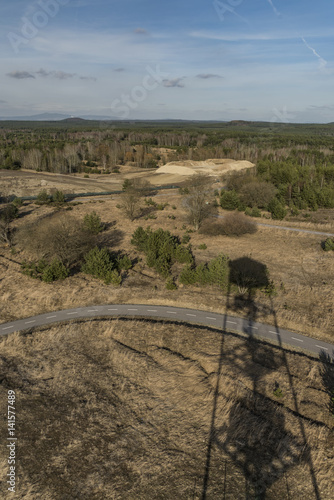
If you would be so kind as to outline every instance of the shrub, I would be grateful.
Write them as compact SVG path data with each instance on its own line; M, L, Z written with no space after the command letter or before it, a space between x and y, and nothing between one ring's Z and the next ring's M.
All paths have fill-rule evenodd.
M190 285L197 284L202 286L207 285L215 285L221 288L226 288L228 282L229 270L229 258L223 254L219 254L218 256L207 263L202 263L195 267L188 265L183 269L180 275L180 282L186 285Z
M99 233L105 229L104 225L102 224L100 216L94 211L90 213L85 215L84 219L83 220L83 228L88 231L94 234L98 234Z
M168 290L175 290L177 289L177 285L175 283L173 278L171 277L169 277L166 282L165 288Z
M17 208L21 207L23 204L23 200L21 198L17 197L13 200L12 204Z
M222 191L220 199L220 204L223 209L230 210L235 210L239 208L241 204L240 198L236 192L237 191L231 190L233 191Z
M123 270L127 271L131 269L133 266L131 258L127 255L123 255L125 256L118 256L116 260L117 269L120 271Z
M65 196L63 192L59 190L56 190L53 194L51 198L52 202L53 202L60 205L61 204L65 203Z
M274 198L268 205L268 209L273 219L280 220L284 219L287 214L287 212L285 208L277 198Z
M105 284L114 283L112 284L119 285L121 282L121 278L119 274L115 268L115 264L107 248L101 248L95 247L89 252L84 256L85 263L81 267L82 272L89 274L97 278L104 280Z
M145 204L149 206L157 207L157 203L152 200L152 198L148 198L150 199L145 199ZM123 185L124 186L124 185L126 181L125 181ZM124 187L122 188L124 189Z
M247 207L245 211L245 215L253 217L261 217L261 211L256 207L252 207L254 208Z
M198 248L202 250L206 250L207 249L207 245L205 243L200 245L199 246Z
M63 280L69 276L69 270L59 259L55 259L49 264L44 260L42 259L37 262L28 263L24 261L21 265L21 269L22 273L33 278L41 280L49 283L58 280Z
M14 203L12 203L5 205L0 211L0 220L6 223L11 223L14 219L18 218L19 212L18 208L17 207Z
M47 282L52 282L58 280L62 280L68 277L69 275L69 271L61 261L57 259L55 259L50 263L52 264L47 265L43 271L41 277L42 281Z
M45 189L41 191L40 191L38 195L37 196L37 201L36 199L37 204L45 204L50 202L50 197Z
M171 233L160 228L153 232L150 227L145 231L142 227L138 227L134 233L131 242L138 250L144 252L146 256L148 267L154 267L158 273L165 277L169 276L170 268L174 261L177 261L182 263L194 261L190 248L183 247L176 236L171 235Z
M234 212L225 216L223 220L219 222L215 222L208 225L202 228L201 233L212 236L224 235L227 236L240 236L246 234L254 234L257 230L257 226L255 222L249 219L244 215L238 212Z
M322 247L324 251L334 251L334 239L332 238L327 238L323 244Z

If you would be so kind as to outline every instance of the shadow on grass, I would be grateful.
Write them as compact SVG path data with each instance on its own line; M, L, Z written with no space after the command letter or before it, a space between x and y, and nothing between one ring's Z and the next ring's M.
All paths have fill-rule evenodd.
M329 409L330 413L334 416L334 351L332 356L322 351L319 356L320 362L322 363L321 372L324 387L329 397Z
M274 353L273 349L256 341L253 336L258 313L258 308L254 300L256 290L269 285L266 265L246 257L229 262L230 266L226 311L230 308L231 288L237 286L240 294L237 299L237 307L245 312L244 333L249 336L246 342L246 351L242 354L237 352L224 352L224 340L228 319L225 313L217 375L217 383L215 388L202 492L201 500L206 500L209 494L210 480L210 471L214 446L223 452L222 459L230 461L245 475L245 490L242 494L240 484L240 498L264 500L268 489L277 481L285 476L286 484L286 499L291 498L285 472L302 462L307 466L312 482L315 499L320 500L320 496L311 455L303 422L299 411L296 393L286 353L283 348L273 302L271 308L280 349L279 353ZM267 373L276 371L280 366L284 366L288 374L289 382L299 426L298 435L293 435L285 429L284 411L268 398L259 393L259 383ZM231 407L228 424L219 425L219 397L223 390L222 383L222 369L225 363L238 370L248 377L252 384L252 389L246 388L246 395L239 398ZM333 381L333 370L325 371L329 386ZM221 498L225 499L228 487L226 475ZM274 389L279 390L278 386Z

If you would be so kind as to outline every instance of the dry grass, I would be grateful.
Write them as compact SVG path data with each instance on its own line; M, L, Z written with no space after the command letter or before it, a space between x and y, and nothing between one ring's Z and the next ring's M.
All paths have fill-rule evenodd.
M17 399L17 435L19 444L17 498L29 500L101 499L200 499L202 495L209 443L211 447L206 499L237 500L261 498L272 499L313 499L315 485L323 499L331 499L334 468L333 442L333 421L328 412L329 399L322 381L320 363L299 354L284 353L277 348L203 328L170 323L122 320L97 320L54 327L25 336L14 334L0 340L1 406L6 405L7 389L15 390ZM2 481L6 473L6 456L2 456ZM279 385L284 397L276 397L273 392ZM211 425L214 402L216 406L213 429ZM4 425L1 431L3 443L6 437ZM12 498L2 490L2 498Z
M274 305L280 327L298 331L329 342L334 340L333 314L334 290L331 278L334 274L334 259L331 253L321 251L319 236L259 227L257 234L237 238L221 236L210 237L195 233L190 233L194 253L199 262L211 259L221 252L235 259L247 256L267 266L277 289ZM22 275L20 271L20 262L30 257L24 251L14 255L3 246L0 250L0 271L2 275L0 283L0 320L3 322L53 310L96 304L117 303L175 304L186 307L225 312L226 299L221 291L207 287L204 294L200 288L180 286L177 291L166 291L164 281L142 261L137 263L120 288L105 285L98 280L79 274L59 283L45 284ZM181 204L181 197L176 194L163 194L155 199L160 203L170 203L164 211L156 211L157 220L140 218L130 223L116 206L120 202L118 197L104 201L88 201L74 207L70 214L82 220L85 214L95 210L109 227L105 234L113 242L113 250L122 249L137 257L130 242L132 233L140 225L154 229L161 227L181 236L185 235L185 214ZM261 291L255 297L257 321L273 323L270 300ZM46 216L55 209L48 207L31 205L20 209L26 215L14 222L18 226ZM244 317L247 313L243 304L232 298L230 313ZM206 250L197 249L204 242L207 246ZM176 267L172 270L176 275L180 269ZM167 216L176 216L175 221Z

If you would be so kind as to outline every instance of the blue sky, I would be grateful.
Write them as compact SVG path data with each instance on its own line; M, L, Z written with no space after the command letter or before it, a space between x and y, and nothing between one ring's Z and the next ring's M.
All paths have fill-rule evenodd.
M111 118L146 119L176 118L202 120L231 120L235 119L295 122L334 122L334 101L333 92L334 74L333 41L334 3L324 0L216 0L171 0L164 2L149 0L43 0L34 1L13 0L0 6L0 47L2 60L0 76L0 116L18 116L52 112L74 115L103 115Z

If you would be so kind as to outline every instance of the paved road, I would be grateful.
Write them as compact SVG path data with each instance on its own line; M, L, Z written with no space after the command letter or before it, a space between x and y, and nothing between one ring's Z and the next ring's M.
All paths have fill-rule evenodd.
M75 319L87 319L101 317L116 317L153 318L192 323L242 333L256 337L269 340L279 345L283 344L295 348L307 351L315 355L325 352L334 358L334 344L330 344L266 324L254 322L241 318L199 310L174 307L132 304L110 304L112 305L92 306L53 312L19 320L13 322L0 324L0 336L37 327Z

